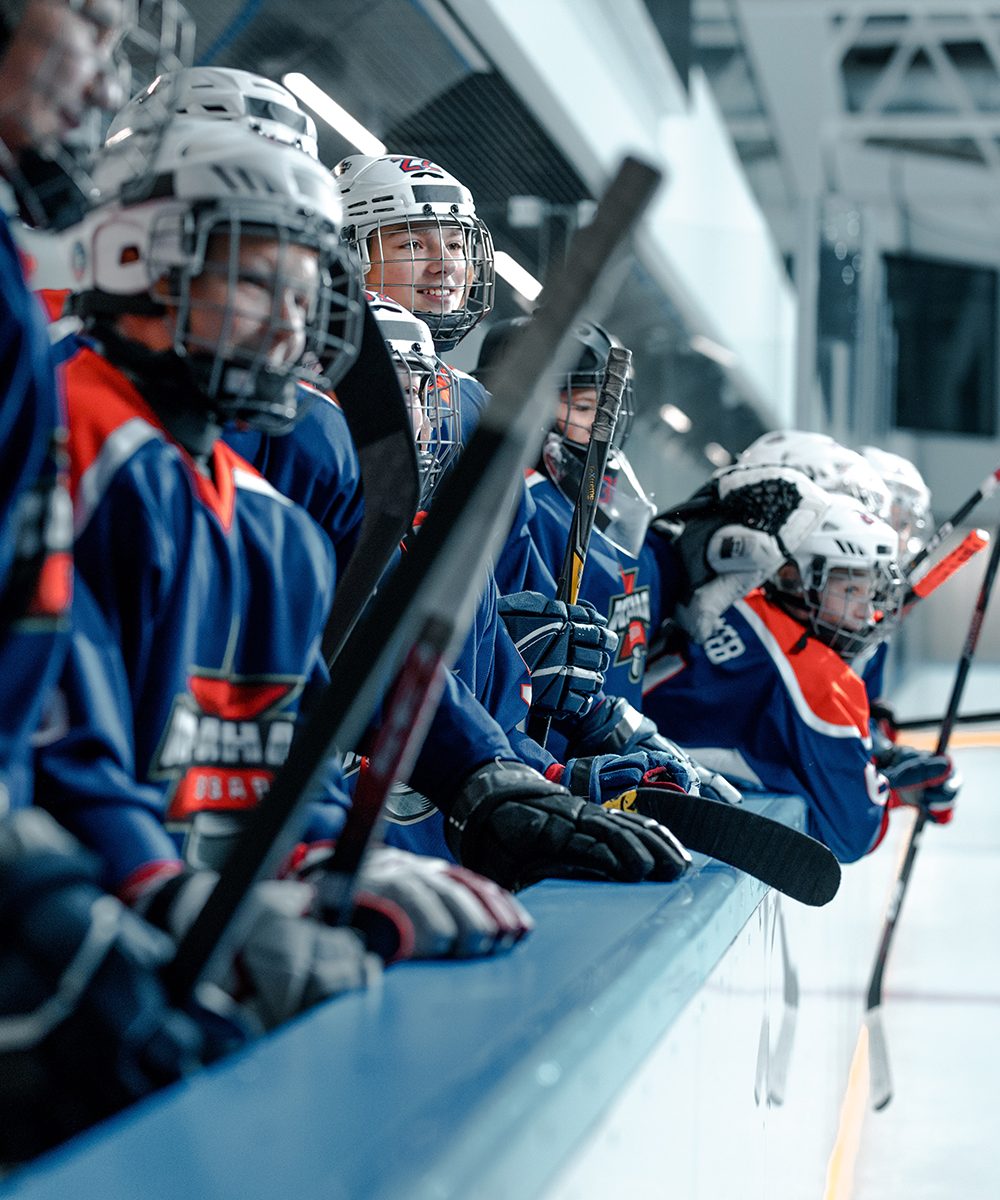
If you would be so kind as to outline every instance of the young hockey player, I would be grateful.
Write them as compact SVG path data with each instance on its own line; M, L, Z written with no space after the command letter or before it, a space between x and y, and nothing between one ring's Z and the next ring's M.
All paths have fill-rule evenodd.
M893 530L851 497L834 496L824 519L769 581L728 610L704 644L689 643L675 662L655 663L658 678L645 695L645 711L694 755L746 786L797 794L806 799L809 832L827 843L841 861L853 861L875 847L885 830L887 805L914 801L909 763L880 774L873 761L867 696L862 682L849 665L858 652L880 637L902 595L896 560L897 541ZM922 797L935 820L949 820L953 790L948 780L926 780Z
M0 1174L200 1064L207 1054L202 1028L168 1004L156 972L170 954L170 943L98 886L99 864L41 810L30 806L34 791L30 740L39 725L68 646L72 522L65 482L65 427L44 320L26 284L8 224L17 206L40 227L58 215L35 186L39 172L52 182L63 139L72 132L79 146L88 118L115 100L111 58L126 27L126 6L118 1L2 0L0 4L0 174L4 213L0 245L0 323L4 368L0 399L0 664L5 686L0 708Z

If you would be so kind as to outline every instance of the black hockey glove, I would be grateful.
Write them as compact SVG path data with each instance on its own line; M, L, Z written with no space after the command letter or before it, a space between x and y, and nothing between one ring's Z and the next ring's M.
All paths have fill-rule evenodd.
M499 762L482 767L467 779L446 817L445 831L450 849L462 863L515 890L547 877L583 878L631 882L647 879L662 881L676 880L686 870L691 858L667 828L637 814L608 811L572 795L523 763Z
M577 723L568 748L573 755L581 757L612 754L628 756L638 751L660 756L659 761L652 765L672 767L672 778L686 791L733 803L741 802L742 794L723 776L692 759L680 746L660 734L655 724L621 697L606 697L601 705ZM567 783L571 790L578 791L571 783Z
M27 809L0 821L0 1163L21 1163L241 1043L243 1030L202 1010L183 1012L169 1005L158 971L173 954L173 943L97 885L101 864L40 809Z
M952 820L957 796L963 782L947 754L939 755L896 744L891 752L882 756L878 766L891 788L889 808L911 805L925 809L929 820L937 824L947 824Z
M617 635L607 627L606 619L588 602L568 605L535 592L525 591L499 597L498 612L530 672L532 681L532 709L544 716L571 716L588 712L604 682L604 676L618 643Z
M686 502L658 518L653 527L674 543L683 574L680 602L675 615L679 624L696 642L704 642L725 610L772 575L819 522L830 505L826 493L802 473L786 467L737 465L719 471Z

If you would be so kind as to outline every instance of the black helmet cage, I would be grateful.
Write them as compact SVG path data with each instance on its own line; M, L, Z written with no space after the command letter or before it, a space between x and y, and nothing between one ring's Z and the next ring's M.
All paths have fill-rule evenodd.
M398 302L417 315L428 326L438 352L452 350L492 309L495 295L495 273L493 240L488 228L477 216L459 215L457 205L452 206L453 217L443 217L435 213L429 204L419 216L394 216L379 222L364 235L365 246L360 245L356 226L345 226L344 241L359 253L366 275L366 288L382 294L398 289L400 285L385 281L385 266L409 263L416 273L417 265L436 260L417 255L412 247L408 251L386 248L383 239L384 234L406 232L418 237L421 230L433 229L443 249L448 232L460 230L464 246L463 253L467 264L468 278L463 305L451 312L435 312L421 306L421 299L413 289ZM442 250L438 258L443 274L452 268ZM371 251L377 244L379 262L373 261Z
M304 214L296 221L284 215L279 226L234 204L208 204L191 207L179 220L176 214L166 214L152 223L149 246L150 270L166 279L167 293L157 293L157 299L176 309L173 351L188 363L203 394L221 421L239 420L265 432L281 433L293 424L299 412L298 384L330 392L355 358L360 344L363 303L356 273L348 263L335 230L324 220ZM271 286L270 311L253 347L232 342L235 326L241 315L238 287L244 281L239 265L240 239L252 236L271 238L279 244L276 276L254 284ZM282 273L288 250L293 244L316 250L320 262L316 290L307 299L303 348L294 361L277 364L268 363L268 352L275 340L296 330L284 314L284 295L292 280ZM226 300L217 306L192 295L191 281L208 273L224 279ZM211 337L199 336L192 327L192 314L198 310L211 311L221 320L221 329ZM208 260L210 239L221 235L229 238L225 261ZM189 256L184 266L177 266L175 251L179 235ZM261 312L256 308L251 316L259 325ZM159 246L163 255L157 268Z

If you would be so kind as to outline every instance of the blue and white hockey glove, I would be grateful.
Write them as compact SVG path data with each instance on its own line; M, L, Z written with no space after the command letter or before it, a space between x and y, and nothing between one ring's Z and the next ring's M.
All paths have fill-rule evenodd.
M883 755L878 767L891 787L888 808L910 805L922 808L927 812L928 819L937 824L947 824L952 820L957 796L963 781L947 754L938 755L897 744L889 755Z
M625 812L609 812L572 794L521 762L491 762L473 773L465 782L447 812L445 832L450 849L463 864L515 890L547 877L583 878L628 882L648 880L671 881L682 875L690 863L690 855L669 831L652 819Z
M530 671L532 682L532 709L544 716L572 716L588 712L595 696L603 686L605 674L618 644L618 638L595 608L585 601L570 606L531 590L499 597L498 610L510 635Z
M638 750L667 756L670 763L676 760L684 764L689 773L697 777L698 786L683 789L730 803L740 803L742 794L723 776L692 759L682 748L661 734L654 723L621 697L606 697L594 709L575 725L568 744L572 753L580 757L611 754L628 755Z
M672 783L678 790L696 795L700 794L699 779L689 759L682 753L642 750L623 755L610 754L572 758L563 766L559 781L575 795L589 799L594 803L600 805L626 791L638 787L646 773L657 768L662 768L661 778ZM545 772L549 778L555 778L560 766L556 763Z

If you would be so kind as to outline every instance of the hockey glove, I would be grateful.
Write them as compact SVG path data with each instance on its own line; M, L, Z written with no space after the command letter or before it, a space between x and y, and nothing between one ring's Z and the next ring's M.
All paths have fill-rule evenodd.
M533 919L512 895L491 880L441 858L418 855L394 847L374 847L368 854L359 873L351 924L364 934L368 946L387 961L411 958L423 959L486 956L509 949L533 928ZM324 918L324 881L330 878L324 867L333 852L329 846L301 847L291 869L316 887L316 916Z
M621 697L606 697L603 702L577 724L569 742L569 749L578 756L609 754L628 755L635 751L644 751L667 756L683 765L694 779L687 785L681 777L676 780L686 791L703 794L730 803L740 803L742 794L723 776L692 759L682 748L660 734L655 724Z
M608 754L569 759L561 771L556 763L545 772L548 778L561 783L575 795L601 805L610 799L638 786L647 772L658 768L662 769L664 782L668 780L677 790L699 794L699 779L686 755L680 757L670 752L643 751L621 755Z
M785 467L736 465L717 472L692 498L659 518L653 526L673 541L680 560L683 577L680 602L675 615L680 626L698 643L704 642L725 610L775 573L822 518L830 505L826 493L801 472Z
M882 752L888 751L898 740L899 731L894 710L891 705L886 702L880 700L870 702L870 714L873 736L877 735L878 739L876 745L877 751Z
M174 951L172 941L97 886L101 863L40 809L26 809L0 821L0 1163L22 1162L234 1047L243 1039L240 1030L195 1010L188 1014L169 1005L158 972Z
M262 881L254 885L245 902L239 918L240 936L232 974L224 985L267 1030L325 998L368 986L379 978L382 965L376 956L367 952L358 933L348 928L330 928L308 915L315 902L315 890L310 884L290 879ZM139 894L134 906L152 922L179 940L192 923L218 879L214 871L185 869L163 881L162 875Z
M937 824L947 824L953 819L955 802L963 780L955 770L949 755L938 755L903 746L894 746L890 761L883 761L879 768L889 784L891 790L888 807L892 808L907 804L925 809L929 820Z
M510 635L530 671L532 682L532 709L544 716L570 716L589 712L596 694L603 687L604 677L618 643L617 635L607 627L606 619L588 602L568 605L535 592L525 591L500 597L497 608Z
M691 858L669 831L652 820L630 813L608 812L571 794L523 763L499 762L485 765L467 779L447 815L445 830L450 849L461 862L514 890L550 876L636 882L645 879L664 881L677 879L688 867Z

